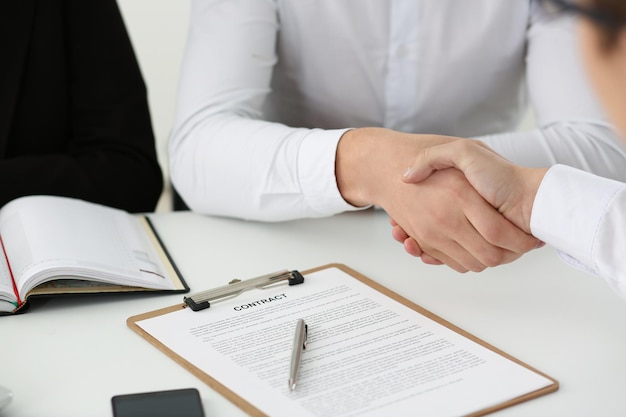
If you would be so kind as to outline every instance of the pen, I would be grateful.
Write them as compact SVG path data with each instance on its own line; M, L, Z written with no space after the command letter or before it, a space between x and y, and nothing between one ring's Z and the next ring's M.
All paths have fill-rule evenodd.
M295 332L290 367L289 380L288 382L290 390L294 390L296 386L298 372L300 365L302 352L306 347L308 328L303 319L298 319Z

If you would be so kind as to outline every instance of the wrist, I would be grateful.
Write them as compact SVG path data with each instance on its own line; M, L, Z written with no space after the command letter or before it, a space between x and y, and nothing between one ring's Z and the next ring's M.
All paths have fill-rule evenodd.
M435 135L421 135L398 132L389 129L368 127L349 130L341 137L337 146L335 165L335 173L338 189L345 201L357 207L376 204L384 207L384 200L389 198L392 194L397 193L397 186L402 186L402 176L406 168L423 148L458 140L458 138Z
M522 183L524 191L523 194L521 207L522 211L522 218L523 228L527 233L531 234L530 225L533 206L540 185L548 169L546 168L522 168L523 172L522 177L523 183Z
M354 206L359 207L375 204L373 203L368 187L368 177L366 167L371 167L372 162L369 158L373 151L372 149L373 145L370 139L371 135L367 134L368 128L351 129L344 133L340 139L337 148L335 162L335 173L338 189L345 201Z

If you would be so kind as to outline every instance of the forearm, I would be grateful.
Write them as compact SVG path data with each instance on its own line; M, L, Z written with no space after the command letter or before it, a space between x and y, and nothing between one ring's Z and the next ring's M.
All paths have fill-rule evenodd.
M249 119L232 114L218 114L205 117L192 130L176 132L170 142L170 170L173 184L191 209L201 213L267 221L280 221L298 218L327 216L355 208L344 201L337 189L334 170L336 145L344 130L329 130L293 128L281 124Z
M626 184L593 175L564 166L555 166L548 171L536 197L531 223L532 233L557 249L564 259L571 265L601 276L607 280L622 296L626 296L626 259L623 255L626 244L626 236L622 233L616 233L624 223L626 215L623 208L626 204Z
M626 149L613 129L608 125L585 123L557 123L548 127L527 132L520 132L491 135L477 138L484 142L498 153L516 164L531 167L547 167L557 164L563 164L602 176L626 182Z

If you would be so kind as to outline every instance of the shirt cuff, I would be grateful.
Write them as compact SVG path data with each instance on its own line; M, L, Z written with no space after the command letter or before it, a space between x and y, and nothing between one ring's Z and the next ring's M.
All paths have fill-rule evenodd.
M594 241L599 224L602 219L608 205L617 190L624 185L616 181L600 177L587 172L563 165L554 165L549 169L540 185L535 198L531 214L530 227L533 235L562 252L562 258L571 265L580 268L595 271L592 255Z
M350 129L340 129L330 130L312 129L301 142L298 154L298 177L303 194L309 206L321 215L331 215L346 211L359 210L366 207L356 207L346 202L339 192L335 175L335 167L336 151L338 143L343 134Z

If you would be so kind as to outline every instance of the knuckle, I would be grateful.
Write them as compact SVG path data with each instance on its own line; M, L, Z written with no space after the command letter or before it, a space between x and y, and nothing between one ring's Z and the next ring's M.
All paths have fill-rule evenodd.
M481 272L485 269L486 269L487 265L478 260L475 259L463 265L470 271L475 272Z
M518 259L523 255L522 253L510 252L509 252L503 261L503 263L509 263L514 261Z
M475 139L471 142L474 144L483 147L487 148L488 147L486 143L483 141L479 139Z
M494 267L503 264L506 258L504 250L496 248L491 249L486 251L482 254L481 261L483 264L489 267Z
M505 244L507 240L506 233L502 227L487 227L481 231L484 238L490 243L497 246L501 246Z

